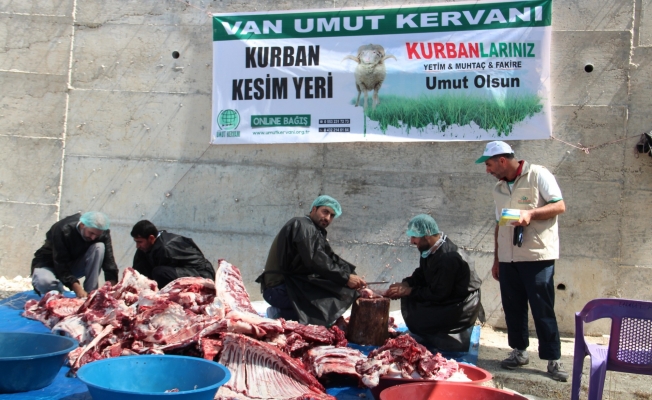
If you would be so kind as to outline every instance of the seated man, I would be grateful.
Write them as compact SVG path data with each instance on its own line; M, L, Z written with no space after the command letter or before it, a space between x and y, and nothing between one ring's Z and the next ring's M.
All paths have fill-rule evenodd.
M303 324L330 326L342 315L358 296L356 289L365 286L364 280L355 274L355 267L335 254L326 239L327 233L326 229L334 218L339 217L342 213L340 204L332 197L323 195L316 198L312 205L309 215L293 218L284 225L272 243L263 274L255 281L261 284L264 299L272 306L278 317L298 321Z
M77 297L82 298L87 296L89 292L98 288L98 280L100 268L104 271L105 280L116 285L118 277L118 268L114 259L108 218L105 214L98 212L86 212L69 216L55 223L46 234L46 240L42 247L35 252L31 267L32 283L36 292L41 295L53 290L63 291L65 286L74 291ZM83 288L79 281L80 277L85 277Z
M401 309L406 325L411 332L421 337L425 343L444 351L469 351L471 331L482 309L480 298L481 281L474 270L464 259L458 251L458 247L440 231L434 219L427 214L416 215L409 223L407 232L411 244L416 245L421 254L419 266L410 277L405 278L402 283L391 285L385 296L394 299L401 298Z
M164 231L159 231L149 220L141 220L132 227L131 235L134 239L137 248L133 262L133 268L140 273L157 282L160 290L173 280L182 277L200 277L215 280L215 271L212 265L203 255L201 251L192 239Z

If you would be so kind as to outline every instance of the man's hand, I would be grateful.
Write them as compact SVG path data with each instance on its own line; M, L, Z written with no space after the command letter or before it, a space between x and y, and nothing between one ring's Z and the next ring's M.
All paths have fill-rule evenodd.
M80 282L75 282L74 284L73 282L72 288L78 298L84 298L88 297L88 294L87 293L79 283Z
M520 210L520 216L518 221L511 224L514 226L527 226L529 225L532 218L532 211L530 210Z
M556 216L565 212L565 204L563 200L552 203L548 203L543 206L534 209L524 210L520 210L520 217L518 222L511 223L514 226L525 226L529 225L532 220L544 220L552 218Z
M366 286L366 282L360 277L356 275L352 274L351 273L348 281L346 285L350 288L354 289L358 289Z
M117 280L111 280L107 281L110 282L112 286L115 286L117 284Z
M398 299L410 295L412 289L407 283L404 282L400 283L396 283L391 285L384 295L386 297L393 299Z
M494 259L494 262L491 270L493 278L498 281L499 279L499 263L498 259Z

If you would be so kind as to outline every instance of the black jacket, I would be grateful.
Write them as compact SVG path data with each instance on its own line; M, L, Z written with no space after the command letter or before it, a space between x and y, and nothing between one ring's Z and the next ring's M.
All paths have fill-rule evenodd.
M357 297L357 291L346 286L350 275L355 272L355 267L334 253L326 238L328 232L315 224L308 216L293 218L285 224L275 239L277 248L276 255L270 254L270 257L276 256L275 262L267 264L276 264L284 278L288 294L299 316L299 323L329 326L346 311ZM264 289L264 282L262 277L256 282L261 282ZM272 273L278 273L273 271L265 271Z
M56 277L71 290L73 284L79 280L72 274L71 267L73 262L84 255L91 245L99 242L104 243L105 247L104 259L101 267L104 272L105 280L118 281L118 268L114 259L110 230L106 230L99 238L92 242L86 242L77 229L81 215L80 213L67 217L55 223L46 234L46 240L42 247L35 252L31 267L31 273L35 268L48 267L53 268Z
M420 258L419 266L410 277L403 279L412 289L410 296L401 299L402 310L403 316L410 331L419 334L434 334L440 332L458 332L471 326L475 323L481 308L479 288L482 282L476 273L474 268L469 265L460 254L456 245L448 239L432 254L425 258Z
M203 255L201 251L192 239L164 231L161 231L156 241L147 253L137 250L134 257L133 266L135 270L151 279L153 270L157 267L164 266L176 268L179 277L198 276L214 280L215 278L215 271L212 265Z

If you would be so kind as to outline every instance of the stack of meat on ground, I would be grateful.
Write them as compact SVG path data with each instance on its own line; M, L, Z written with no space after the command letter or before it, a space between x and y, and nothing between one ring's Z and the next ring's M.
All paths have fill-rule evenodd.
M423 346L419 344L409 335L402 335L396 338L389 338L384 345L370 352L366 361L359 363L356 367L356 371L361 375L363 384L368 387L374 387L378 385L381 376L401 378L440 380L470 381L459 367L458 363L454 360L448 360L439 353L434 355Z
M412 373L417 370L420 378L445 379L458 370L457 363L449 361L439 355L434 356L406 335L388 341L386 345L371 353L369 359L357 350L348 347L344 332L336 326L329 328L261 317L253 309L238 268L220 259L215 282L201 278L179 278L160 290L155 283L130 268L126 269L120 282L115 287L107 283L84 299L67 298L56 292L47 293L40 301L31 300L26 303L23 316L41 321L55 333L68 335L78 340L81 346L70 354L70 364L73 375L83 364L104 358L143 354L183 354L219 361L231 371L232 377L217 393L216 399L335 399L325 393L322 383L335 374L355 379L369 387L375 386L380 375L394 372L417 377Z

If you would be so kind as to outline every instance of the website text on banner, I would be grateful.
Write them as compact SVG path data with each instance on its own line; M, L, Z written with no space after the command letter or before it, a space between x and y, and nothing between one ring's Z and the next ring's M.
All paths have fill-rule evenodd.
M449 3L445 5L371 9L353 9L225 14L213 14L213 91L211 144L271 143L309 143L375 141L457 141L507 139L546 139L551 136L550 75L551 0L494 2L490 3Z

